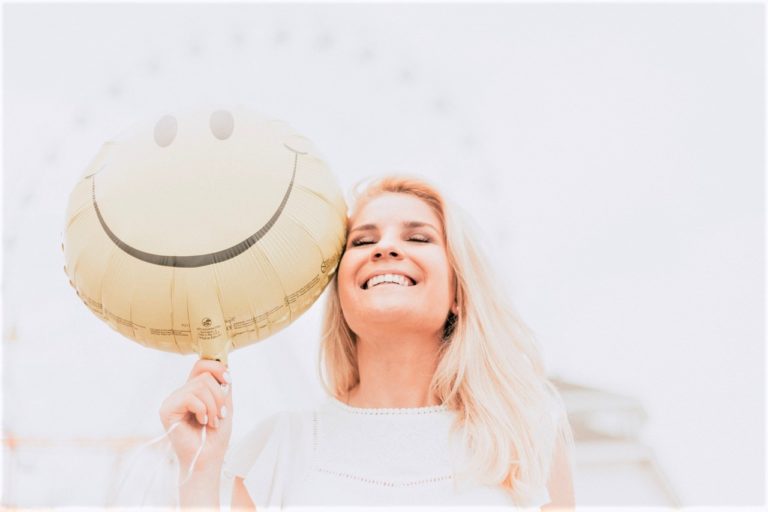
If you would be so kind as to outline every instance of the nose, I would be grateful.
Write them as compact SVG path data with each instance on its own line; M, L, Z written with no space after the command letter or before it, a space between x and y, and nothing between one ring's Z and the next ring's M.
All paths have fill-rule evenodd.
M391 244L386 245L379 245L372 250L371 259L374 261L390 258L394 259L399 260L403 258L402 252L395 246Z

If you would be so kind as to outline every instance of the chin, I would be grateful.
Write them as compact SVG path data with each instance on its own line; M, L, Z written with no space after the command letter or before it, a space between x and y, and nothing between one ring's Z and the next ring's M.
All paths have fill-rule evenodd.
M389 322L395 322L402 323L405 321L417 321L421 316L418 310L412 307L409 307L401 302L393 303L380 303L365 305L368 307L360 308L361 318L366 322L376 323Z
M444 319L433 318L434 311L426 311L399 303L397 304L378 304L363 308L358 308L356 318L350 323L350 319L346 319L353 331L357 333L364 332L374 327L381 330L405 330L412 332L428 330L430 332L441 332L444 324Z

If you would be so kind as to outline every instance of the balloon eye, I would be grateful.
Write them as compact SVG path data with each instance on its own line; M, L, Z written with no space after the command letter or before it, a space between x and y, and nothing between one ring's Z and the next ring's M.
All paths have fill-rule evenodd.
M161 147L166 147L172 143L176 136L178 124L176 118L170 115L166 115L157 122L154 131L154 141Z
M218 140L224 140L230 137L233 131L234 125L234 119L231 113L226 110L218 110L220 111L213 112L210 117L210 127L213 134Z

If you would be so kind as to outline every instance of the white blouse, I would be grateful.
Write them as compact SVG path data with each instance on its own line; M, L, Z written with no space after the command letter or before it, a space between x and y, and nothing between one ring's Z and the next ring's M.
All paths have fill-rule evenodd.
M221 503L224 510L229 510L235 476L241 477L256 506L284 509L303 506L324 507L347 506L483 506L516 507L508 492L498 486L460 485L453 477L460 457L450 434L450 428L456 413L443 406L411 408L355 408L331 398L315 411L279 413L258 424L242 441L229 450L222 474ZM546 486L541 486L533 502L519 508L538 507L550 501Z

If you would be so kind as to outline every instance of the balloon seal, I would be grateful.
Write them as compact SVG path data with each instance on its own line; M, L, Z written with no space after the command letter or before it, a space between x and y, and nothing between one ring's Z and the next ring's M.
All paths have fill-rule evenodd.
M207 341L202 344L200 356L201 359L212 360L218 361L226 365L228 362L228 354L232 347L232 340L228 338L218 338L218 339Z

